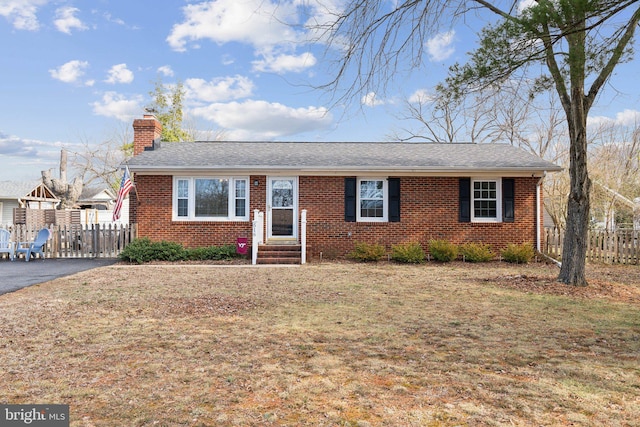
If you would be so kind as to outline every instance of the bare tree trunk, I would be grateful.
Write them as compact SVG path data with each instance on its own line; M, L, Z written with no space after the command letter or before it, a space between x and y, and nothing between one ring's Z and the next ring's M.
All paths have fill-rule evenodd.
M588 239L590 208L590 191L591 183L588 172L587 159L587 115L594 97L585 96L584 87L586 72L586 44L585 17L583 9L576 9L572 18L574 33L567 35L570 92L566 91L565 80L556 75L556 87L563 86L558 90L567 118L570 139L569 164L570 188L567 205L567 227L563 244L562 264L558 279L562 283L578 286L586 286L586 258ZM557 63L554 63L556 73L558 73Z
M586 115L582 102L574 102L570 112L572 119L569 124L571 141L570 148L570 191L568 199L566 231L563 245L562 264L558 279L562 283L580 286L587 286L585 270L590 218L590 193L591 181L588 174L587 161ZM580 93L574 90L574 96L583 97Z
M60 175L59 177L61 182L66 183L67 181L67 151L64 149L61 150L60 165Z
M51 178L51 170L45 171L41 171L42 181L46 186L52 190L55 195L61 199L61 202L58 209L65 209L72 208L79 198L83 188L83 183L82 179L78 177L74 178L73 183L69 184L67 181L67 155L66 150L63 149L61 153L60 175L60 179Z

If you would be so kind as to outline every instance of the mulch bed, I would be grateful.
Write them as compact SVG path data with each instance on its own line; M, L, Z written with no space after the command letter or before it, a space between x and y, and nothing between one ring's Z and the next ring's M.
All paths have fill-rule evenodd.
M592 278L588 279L588 286L572 286L557 282L556 277L533 275L518 274L516 275L506 275L485 279L485 282L490 282L506 288L516 289L521 291L542 294L560 295L565 296L588 299L606 299L635 304L640 304L640 291L638 287L609 281L605 280Z

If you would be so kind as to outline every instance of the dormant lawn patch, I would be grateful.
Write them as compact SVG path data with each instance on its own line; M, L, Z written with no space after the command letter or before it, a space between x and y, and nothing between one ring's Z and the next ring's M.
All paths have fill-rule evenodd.
M555 283L556 267L539 264L519 266L500 263L401 265L390 264L322 263L293 268L220 267L197 265L114 266L85 272L0 297L0 403L69 403L72 426L258 426L267 425L352 426L605 425L638 426L640 417L640 275L637 267L590 267L592 286L572 289Z

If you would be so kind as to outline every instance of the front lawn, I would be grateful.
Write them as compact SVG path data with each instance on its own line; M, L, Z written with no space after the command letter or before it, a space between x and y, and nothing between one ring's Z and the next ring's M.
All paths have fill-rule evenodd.
M97 269L0 296L0 403L69 403L72 426L509 426L640 426L640 268L589 266L591 287L572 288L554 283L557 267L540 264L521 266L502 263L401 265L360 263L316 263L292 268L223 267L200 265L118 265Z

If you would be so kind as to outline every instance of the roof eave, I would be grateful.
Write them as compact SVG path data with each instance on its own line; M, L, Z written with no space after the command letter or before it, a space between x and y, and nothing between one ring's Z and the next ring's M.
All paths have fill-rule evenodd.
M438 168L413 168L353 166L345 167L306 167L262 166L238 166L216 167L207 166L197 167L138 166L129 165L130 172L148 175L196 175L200 174L247 175L272 175L276 174L326 176L375 175L408 176L490 176L522 176L543 177L545 173L562 171L562 168L556 166L544 167L540 166L530 167L473 168L464 167Z

